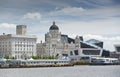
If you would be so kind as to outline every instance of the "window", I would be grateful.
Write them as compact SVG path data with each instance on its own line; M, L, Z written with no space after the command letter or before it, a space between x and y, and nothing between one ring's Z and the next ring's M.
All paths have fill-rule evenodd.
M73 53L74 52L70 51L70 55L73 55Z
M79 55L78 52L78 50L74 50L75 55Z
M80 60L89 60L91 58L89 57L81 57Z
M117 52L120 52L120 47L116 47Z
M61 54L64 56L68 56L68 54Z
M83 54L86 55L99 55L100 54L100 50L83 50Z
M26 40L24 39L23 39L24 41Z
M56 46L56 44L52 44L52 47L55 48Z

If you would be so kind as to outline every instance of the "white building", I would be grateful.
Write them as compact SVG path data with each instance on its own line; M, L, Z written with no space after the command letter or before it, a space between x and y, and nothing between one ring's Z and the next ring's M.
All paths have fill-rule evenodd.
M27 29L26 31L26 26L24 25L18 25L16 28L16 35L12 34L6 34L0 35L0 56L5 57L5 56L9 56L19 59L31 58L29 57L34 56L36 55L36 39L37 39L35 35L26 35Z
M102 52L102 48L96 45L85 42L84 42L82 37L76 36L76 38L74 39L71 38L66 35L61 34L61 32L60 32L58 27L55 23L54 21L52 25L49 29L49 33L48 31L45 35L45 42L43 43L38 43L37 46L38 46L37 48L37 52L38 54L36 55L44 55L41 53L43 53L50 56L55 56L64 55L68 56L72 59L80 59L82 57L97 56L101 56Z

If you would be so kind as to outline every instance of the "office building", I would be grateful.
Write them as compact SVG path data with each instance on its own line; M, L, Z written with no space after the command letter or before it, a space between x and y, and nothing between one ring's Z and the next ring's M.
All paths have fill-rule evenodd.
M7 56L16 58L17 59L26 59L36 55L36 41L37 39L35 35L26 35L27 30L26 26L22 25L18 25L16 28L16 35L14 34L5 34L5 33L2 35L0 35L0 56L3 57Z

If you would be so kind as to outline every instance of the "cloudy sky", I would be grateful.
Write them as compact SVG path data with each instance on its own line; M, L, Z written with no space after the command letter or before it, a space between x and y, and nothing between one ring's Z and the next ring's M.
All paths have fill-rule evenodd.
M29 34L33 35L37 35L38 39L38 43L41 40L45 41L44 40L44 34L48 32L49 31L49 27L51 26L53 21L56 21L56 24L59 28L62 34L66 34L73 38L75 38L76 35L83 36L85 40L91 39L92 38L104 41L104 47L105 49L114 51L114 44L120 44L120 0L0 0L0 34L4 33L9 34L15 34L15 29L16 25L27 25L28 33Z

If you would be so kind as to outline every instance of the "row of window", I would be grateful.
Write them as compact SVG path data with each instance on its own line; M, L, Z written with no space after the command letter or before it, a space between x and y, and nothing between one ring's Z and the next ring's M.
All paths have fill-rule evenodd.
M27 51L23 52L15 52L15 54L33 54L33 52L30 52Z
M10 47L12 45L0 45L0 47Z
M30 50L30 51L34 49L32 48L13 48L13 50ZM0 48L1 51L9 51L11 49L9 48Z
M33 51L33 48L16 48L13 50L17 51L21 51L19 50L23 51L28 50L26 51L30 50L28 51Z
M99 55L100 54L100 50L83 50L83 54L88 55Z
M14 42L15 44L34 44L34 42ZM4 45L5 43L6 45L11 44L11 42L0 42L0 45ZM12 43L13 43L13 42Z
M15 43L15 47L33 47L35 45L26 45L18 44L20 45L16 44Z
M10 51L12 49L8 48L0 48L0 51Z
M33 42L13 42L16 44L33 44Z
M35 40L31 39L15 39L17 38L11 40L16 41L22 41L26 42L33 41L37 41L34 39Z
M10 44L12 42L0 42L0 44Z
M83 53L85 55L99 55L100 54L100 50L83 50L82 54ZM78 50L74 50L74 52L72 51L70 51L70 55L79 55L79 54Z

